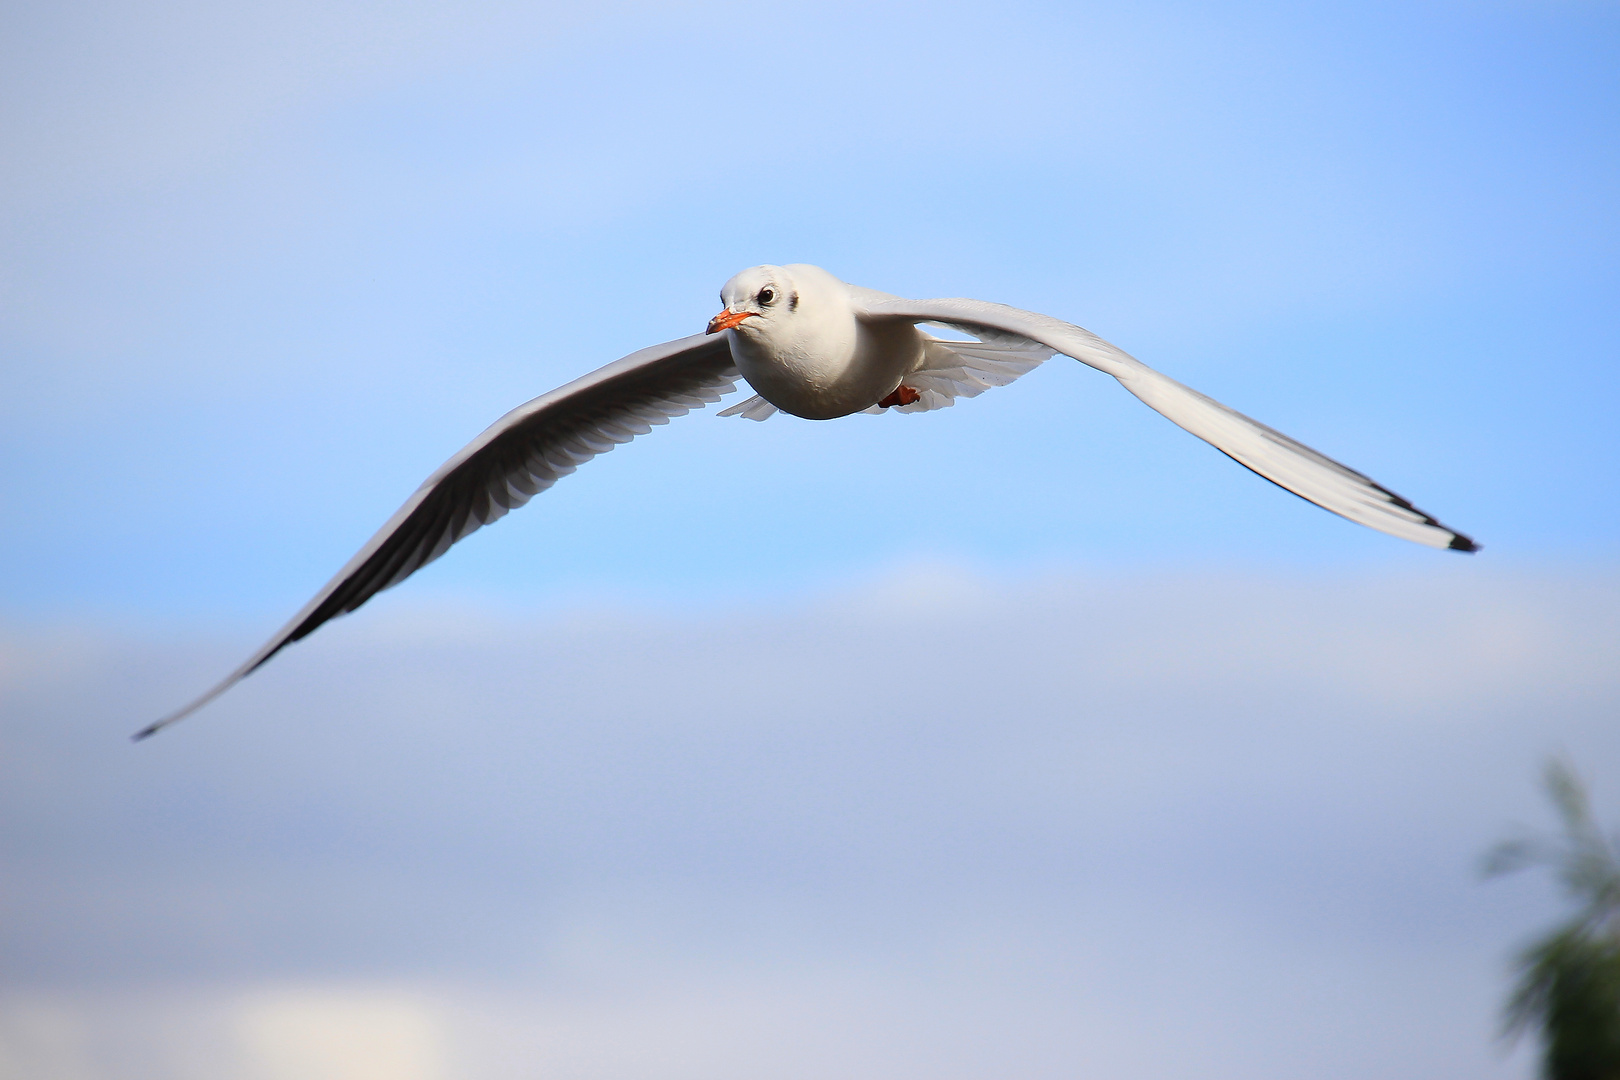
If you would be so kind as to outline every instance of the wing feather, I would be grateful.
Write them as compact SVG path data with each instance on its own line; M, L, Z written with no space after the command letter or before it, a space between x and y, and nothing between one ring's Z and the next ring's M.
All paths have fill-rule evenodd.
M299 613L235 671L196 700L136 733L142 739L194 712L271 659L280 650L338 616L355 610L377 593L400 582L447 551L457 541L519 507L588 460L689 411L720 399L738 379L726 336L697 335L639 351L512 410L440 467Z
M940 324L1003 346L1017 346L1020 342L1047 347L1114 376L1130 392L1156 411L1264 478L1329 511L1389 534L1430 546L1472 552L1478 545L1361 473L1166 376L1081 327L1046 316L1003 305L967 299L908 300L900 299L863 299L857 294L857 316L870 319L892 318Z
M925 334L925 344L919 367L905 377L904 383L920 393L916 402L876 411L923 412L951 406L958 397L974 397L993 387L1008 385L1052 356L1052 349L1033 341L1010 342L1002 340L958 341L938 339Z

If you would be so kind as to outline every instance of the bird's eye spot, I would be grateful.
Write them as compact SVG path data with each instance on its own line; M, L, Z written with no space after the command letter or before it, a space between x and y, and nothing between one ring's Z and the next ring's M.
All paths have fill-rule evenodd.
M771 304L775 298L775 292L771 287L766 287L758 293L757 298L760 304L765 305Z

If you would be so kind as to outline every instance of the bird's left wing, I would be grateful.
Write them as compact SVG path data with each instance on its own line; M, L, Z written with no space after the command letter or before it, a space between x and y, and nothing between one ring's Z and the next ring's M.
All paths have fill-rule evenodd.
M142 729L133 738L142 739L196 711L268 661L285 646L304 637L331 619L351 611L444 553L455 542L517 508L592 457L687 412L719 400L739 378L730 353L728 335L696 335L639 351L513 409L440 467L299 613L234 672L193 702Z
M1024 342L1040 344L1111 375L1144 403L1264 478L1325 509L1388 534L1430 546L1472 552L1479 546L1366 476L1158 372L1089 331L1054 318L1003 305L968 299L883 299L855 294L857 317L870 320L895 319L944 324L992 343L1014 346Z

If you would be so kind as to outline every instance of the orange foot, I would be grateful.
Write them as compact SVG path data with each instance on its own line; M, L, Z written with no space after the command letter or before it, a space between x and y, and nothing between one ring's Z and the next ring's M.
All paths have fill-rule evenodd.
M879 407L886 408L899 405L909 405L921 399L918 391L902 384L887 396L878 402Z

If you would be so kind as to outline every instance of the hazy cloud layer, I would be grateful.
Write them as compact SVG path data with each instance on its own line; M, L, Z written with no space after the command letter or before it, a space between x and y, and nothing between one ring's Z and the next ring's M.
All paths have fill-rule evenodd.
M1533 773L1544 754L1563 748L1587 770L1614 817L1620 590L1611 577L1239 578L989 581L943 567L920 567L816 603L709 615L580 613L563 620L415 607L392 596L300 645L193 722L137 747L122 736L232 662L250 639L142 644L124 633L19 628L4 650L3 963L8 990L1 1058L16 1077L653 1076L1519 1076L1528 1068L1491 1044L1507 952L1554 909L1541 883L1479 884L1474 859L1510 822L1541 819Z

